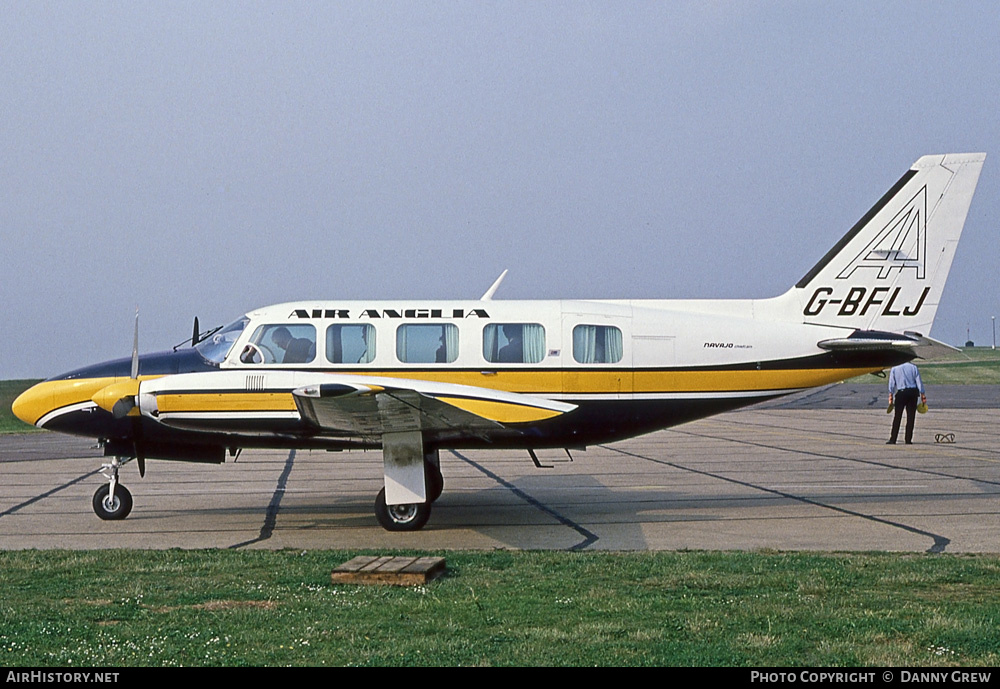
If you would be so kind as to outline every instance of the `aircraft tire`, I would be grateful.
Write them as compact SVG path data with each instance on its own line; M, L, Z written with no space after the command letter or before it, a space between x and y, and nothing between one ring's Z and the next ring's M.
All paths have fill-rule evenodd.
M93 508L98 517L104 520L122 520L128 516L133 506L133 499L127 488L120 484L117 485L113 499L109 499L110 485L106 484L97 489L93 498Z
M425 525L429 518L431 510L431 502L416 504L387 506L385 499L385 488L379 491L375 503L375 516L382 527L389 531L399 532L419 530Z
M427 462L425 471L427 498L429 503L433 503L439 498L443 491L444 481L442 473L439 467Z

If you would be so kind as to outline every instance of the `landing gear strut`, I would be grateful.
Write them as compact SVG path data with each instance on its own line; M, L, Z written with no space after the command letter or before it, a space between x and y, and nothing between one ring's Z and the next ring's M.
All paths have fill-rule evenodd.
M109 483L100 487L95 493L92 502L93 508L98 517L104 520L121 520L127 517L133 506L133 500L129 490L119 483L119 469L128 459L123 460L114 456L110 462L102 465L103 469L102 474L109 479Z

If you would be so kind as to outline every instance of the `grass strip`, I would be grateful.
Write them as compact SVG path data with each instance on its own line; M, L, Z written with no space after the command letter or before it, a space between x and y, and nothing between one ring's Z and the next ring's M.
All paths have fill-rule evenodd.
M1000 597L996 596L1000 557L994 555L854 554L754 552L569 553L496 551L447 553L448 575L426 586L405 588L331 584L330 569L360 553L342 551L1 551L0 663L7 666L114 667L137 666L587 666L994 666L1000 661Z
M39 379L17 379L15 380L0 380L0 433L43 432L39 428L24 423L12 414L11 406L18 395L40 381Z
M985 347L975 348L965 348L947 359L926 361L918 359L914 361L920 371L923 382L927 385L1000 385L1000 351ZM864 375L845 381L854 384L866 384L887 385L887 379L872 375Z

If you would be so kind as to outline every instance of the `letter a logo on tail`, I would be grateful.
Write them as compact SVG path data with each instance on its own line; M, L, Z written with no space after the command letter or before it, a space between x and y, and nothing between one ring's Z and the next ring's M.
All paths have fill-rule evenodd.
M855 258L837 275L837 279L849 279L859 267L878 270L878 280L884 280L890 276L892 270L911 268L916 271L916 279L921 280L925 279L927 204L927 189L926 184L914 195Z

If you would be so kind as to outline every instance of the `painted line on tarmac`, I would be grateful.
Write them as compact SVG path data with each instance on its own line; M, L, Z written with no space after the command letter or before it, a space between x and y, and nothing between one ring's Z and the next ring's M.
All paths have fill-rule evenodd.
M838 460L913 473L930 475L934 477L968 481L993 486L1000 486L1000 480L995 480L971 477L934 470L895 464L879 461L850 457L834 454L785 447L746 440L723 437L717 435L698 433L676 429L670 429L674 432L699 438L718 440L767 449L795 453L825 459ZM993 462L992 460L963 456L964 459ZM912 445L908 447L916 452L921 447Z
M869 437L847 432L828 429L821 430L795 429L804 434L817 434L849 438L859 441L858 444L867 446L872 443L880 443L882 439L873 439ZM755 421L739 421L732 419L716 419L739 427L755 427L773 430L789 430L787 426L779 423L771 424ZM977 452L985 454L1000 455L1000 448L996 449L980 447L958 443L944 443L955 447L946 448L953 451ZM938 446L943 443L918 443L910 447L915 450L924 449L932 447L936 450L945 449ZM1000 460L983 457L971 457L965 454L956 456L977 461L996 463L1000 462ZM967 433L971 435L981 432L977 430ZM759 412L769 412L773 410L759 410ZM767 415L774 417L773 413Z
M598 541L599 537L582 526L555 511L531 496L519 488L483 466L454 450L449 450L452 454L478 470L493 480L502 485L523 500L537 509L551 516L560 523L572 529L583 536L584 540L572 546L567 550L581 550L589 547Z
M932 553L943 553L950 542L948 538L911 526L820 502L815 500L744 481L735 479L718 474L681 465L677 463L646 456L604 445L599 447L629 456L642 459L683 471L697 474L775 495L806 504L852 516L889 526L932 539L933 545L925 552Z
M101 471L100 469L95 469L63 484L27 500L1 512L0 513L0 518L10 515L24 508L65 489L93 476Z

